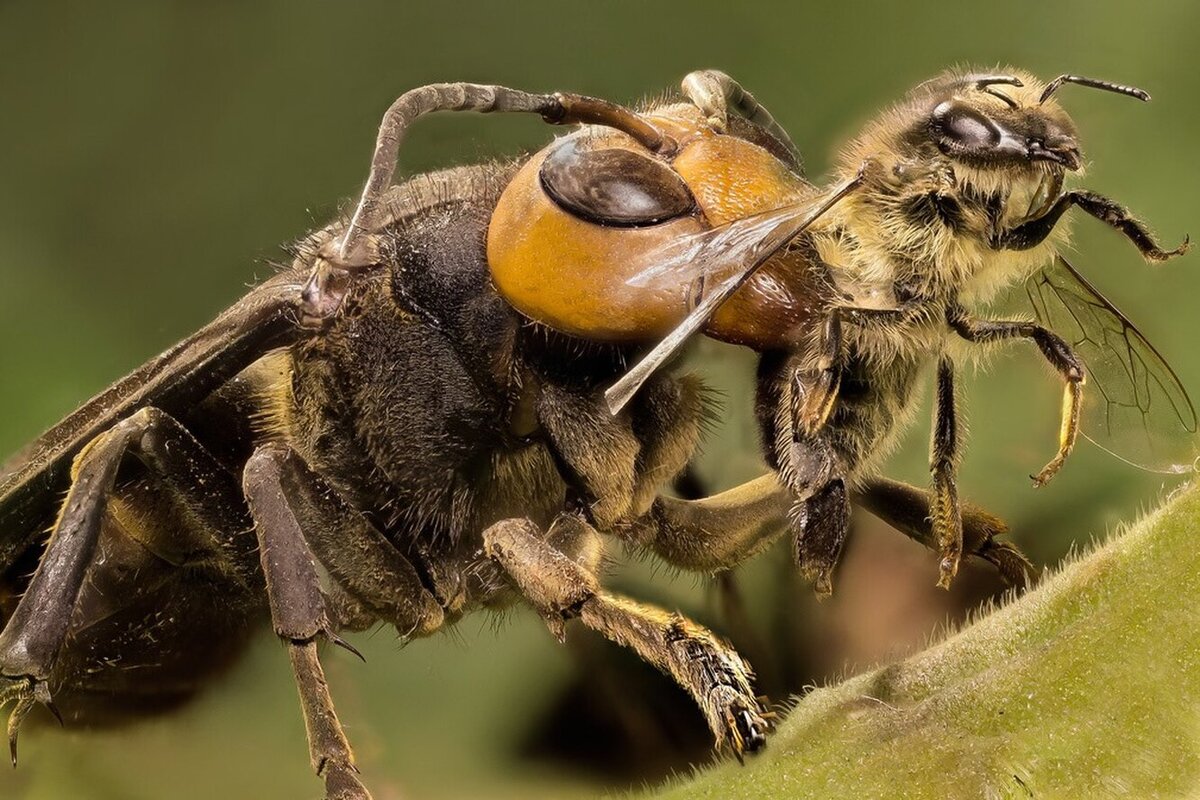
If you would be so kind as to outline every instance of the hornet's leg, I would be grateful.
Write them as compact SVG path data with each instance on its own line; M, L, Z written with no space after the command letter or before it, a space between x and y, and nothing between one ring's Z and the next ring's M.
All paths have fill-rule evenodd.
M672 565L697 572L717 572L730 569L761 550L785 529L786 514L794 502L792 495L775 474L766 474L756 479L713 496L696 500L685 500L662 496L658 497L647 514L626 528L618 530L622 537L636 545L648 547Z
M930 522L937 499L926 490L900 482L876 477L856 488L852 497L854 503L864 508L931 550L938 551L940 546ZM1036 572L1030 560L1013 544L995 539L1008 531L1003 521L984 510L970 504L965 504L961 507L964 553L983 559L994 565L1008 584L1021 588L1027 587Z
M764 106L738 82L727 74L718 70L700 70L688 74L682 81L682 92L709 120L720 131L728 128L728 114L731 110L745 119L760 126L782 146L790 156L793 167L800 168L801 162L799 151L787 133Z
M596 578L545 540L531 521L513 518L494 524L483 533L486 553L505 570L523 594L559 636L566 620L575 617L607 638L632 650L668 675L691 695L705 716L719 748L728 747L740 758L743 751L756 751L764 745L768 722L751 688L752 671L742 658L707 630L679 616L602 591Z
M388 620L403 629L429 631L441 623L441 610L421 585L412 566L389 546L380 546L363 518L331 496L327 488L284 445L266 445L256 450L246 465L243 484L260 544L260 554L275 631L286 645L300 695L314 771L324 780L328 800L369 799L370 795L358 780L352 752L338 719L316 649L321 638L342 644L320 588L313 551L325 556L340 535L343 560L321 561L338 583L375 612L390 614ZM311 549L306 532L314 543Z
M48 680L66 639L73 612L96 549L109 495L113 490L118 469L126 453L136 456L152 474L164 481L209 531L219 532L211 540L171 543L173 553L182 554L186 561L227 558L240 533L249 527L235 479L178 422L155 408L144 408L94 439L75 459L70 487L45 552L27 588L0 638L0 702L17 701L7 728L14 764L18 729L23 719L39 701L54 711Z
M607 101L567 93L537 94L500 86L465 83L429 84L406 92L389 107L381 123L367 181L359 203L335 252L325 256L340 268L352 270L372 264L377 255L365 238L379 227L384 195L392 183L400 146L410 125L419 117L441 111L468 111L482 113L536 113L552 124L602 124L624 131L648 148L656 152L673 145L650 122L626 108Z
M963 550L963 524L957 489L957 473L959 446L953 363L943 356L938 363L930 473L933 479L933 503L929 513L935 542L940 559L938 587L948 589L957 572Z
M966 341L984 343L1013 338L1027 338L1034 342L1054 369L1059 372L1065 382L1062 418L1058 451L1054 457L1033 479L1035 486L1040 487L1049 481L1061 468L1074 447L1079 431L1083 386L1085 382L1084 366L1069 344L1059 336L1045 327L1030 322L977 320L969 317L960 309L951 313L948 318L949 325Z

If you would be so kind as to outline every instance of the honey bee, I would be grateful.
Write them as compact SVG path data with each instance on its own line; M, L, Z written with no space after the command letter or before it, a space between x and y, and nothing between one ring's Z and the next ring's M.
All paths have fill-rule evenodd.
M434 634L470 612L525 600L560 639L576 619L666 672L697 701L719 747L740 755L763 747L772 717L754 691L751 667L719 637L683 617L605 591L597 577L605 543L615 539L696 572L728 571L788 529L799 568L827 595L847 533L851 502L864 506L939 554L939 585L949 585L964 553L992 562L1008 580L1023 585L1032 568L995 517L957 499L956 343L1030 338L1066 382L1059 451L1034 479L1046 483L1063 466L1081 429L1126 458L1169 470L1188 466L1197 422L1192 404L1167 364L1134 327L1057 253L1072 205L1118 229L1152 262L1184 252L1160 249L1144 226L1111 199L1063 185L1083 164L1076 130L1054 95L1072 83L1147 100L1139 90L1067 74L1045 84L1028 74L948 73L920 85L850 142L828 188L805 180L797 147L760 103L725 73L703 70L685 78L682 98L637 111L597 98L469 84L434 84L403 94L384 115L366 187L354 212L299 241L291 263L201 330L101 393L11 460L0 473L0 700L15 703L8 729L14 763L20 722L40 704L71 726L158 710L184 701L238 654L264 616L289 650L315 765L330 798L368 798L333 706L316 646L382 621L409 638ZM710 405L700 379L669 369L673 354L697 331L760 353L756 408L769 474L706 499L681 500L663 491L694 455ZM392 183L405 130L424 113L451 111L531 113L578 128L520 161L459 167ZM913 414L915 387L930 368L937 378L932 492L879 477L878 466ZM982 319L977 311L1002 289L1025 280L1041 322ZM1086 379L1102 400L1089 406Z

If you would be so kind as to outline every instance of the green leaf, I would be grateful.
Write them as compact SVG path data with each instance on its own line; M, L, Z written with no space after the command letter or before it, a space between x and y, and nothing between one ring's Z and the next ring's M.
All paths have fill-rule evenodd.
M1152 514L1042 582L1039 587L912 658L809 693L789 712L764 753L740 766L731 759L650 795L657 800L707 798L1002 798L1195 797L1200 788L1200 570L1195 552L1200 521L1200 488L1190 485Z

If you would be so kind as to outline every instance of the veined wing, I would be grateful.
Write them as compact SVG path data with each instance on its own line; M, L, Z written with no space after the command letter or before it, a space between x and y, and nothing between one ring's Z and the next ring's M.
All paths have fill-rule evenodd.
M677 270L683 268L691 269L694 305L686 318L623 376L605 392L611 414L618 413L650 376L676 352L688 338L699 330L720 305L742 286L758 268L861 184L867 164L865 162L858 174L835 187L816 202L783 208L739 220L689 239L676 255L664 254L659 269ZM715 270L717 280L711 290L706 287L706 276ZM659 277L675 273L658 272Z
M701 281L718 280L757 260L763 254L772 253L794 236L796 223L807 218L828 200L823 194L809 200L748 216L705 231L675 238L645 254L646 266L627 279L626 284L633 286L663 285L668 282L678 285Z
M1069 342L1085 363L1087 382L1084 388L1082 432L1090 441L1124 461L1149 471L1178 474L1192 471L1197 454L1197 412L1175 371L1135 325L1062 257L1029 279L1026 288L1038 319Z

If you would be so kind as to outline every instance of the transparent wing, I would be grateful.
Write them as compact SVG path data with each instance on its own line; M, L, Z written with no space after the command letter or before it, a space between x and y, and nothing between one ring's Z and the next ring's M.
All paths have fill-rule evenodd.
M1066 260L1061 258L1029 279L1026 288L1039 321L1065 338L1084 361L1087 372L1083 406L1082 433L1086 438L1118 458L1146 470L1165 473L1191 472L1197 455L1197 415L1192 402L1173 369L1141 332Z
M736 291L761 265L861 184L866 165L865 161L857 175L841 183L817 202L797 204L745 218L654 251L649 262L652 275L677 279L686 275L691 282L692 311L646 355L605 392L611 414L618 413L649 377L668 360L690 336L697 332L722 303ZM635 277L645 278L648 270L641 270Z
M762 254L773 252L794 235L797 224L807 220L815 210L827 203L827 196L819 195L808 201L755 214L711 229L686 236L675 237L669 242L644 254L645 267L635 272L625 283L632 286L697 283L702 285L712 280L719 280L758 260Z

